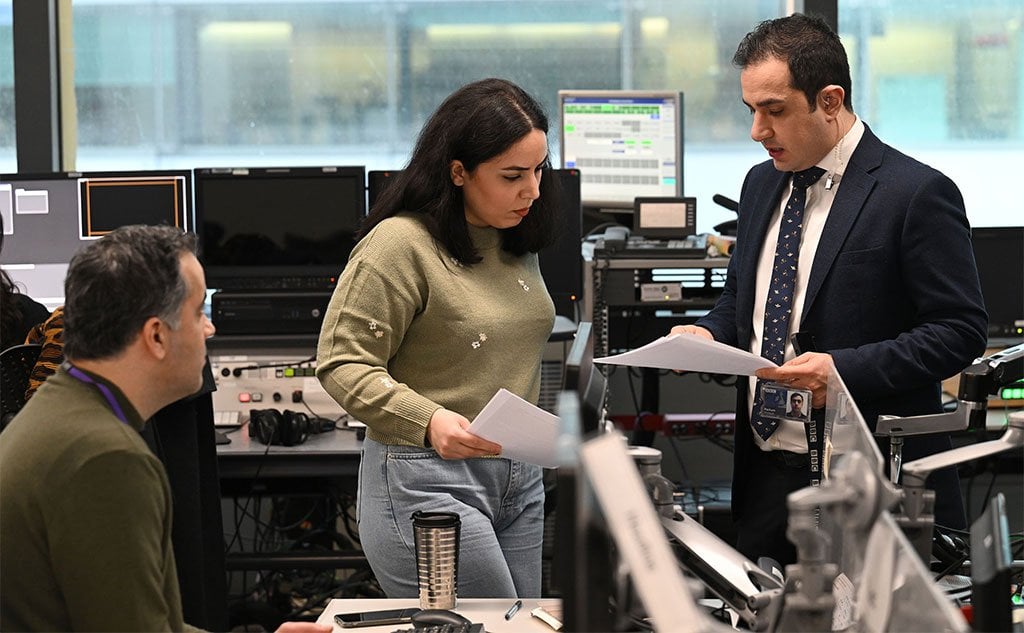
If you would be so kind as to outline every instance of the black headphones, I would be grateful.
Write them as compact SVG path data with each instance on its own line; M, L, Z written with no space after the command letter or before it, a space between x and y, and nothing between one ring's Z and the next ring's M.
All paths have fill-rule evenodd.
M289 410L279 411L275 409L254 409L250 411L249 436L266 445L275 445L292 446L299 445L305 442L311 432L318 432L306 414Z

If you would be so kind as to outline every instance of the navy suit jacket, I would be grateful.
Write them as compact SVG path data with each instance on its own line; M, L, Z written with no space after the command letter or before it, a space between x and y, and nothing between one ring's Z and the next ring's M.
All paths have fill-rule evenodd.
M816 351L829 353L862 414L873 430L878 414L911 415L941 412L940 381L956 374L985 352L987 323L962 195L948 177L884 144L865 126L865 133L846 166L814 256L799 327L815 336ZM738 234L723 293L713 310L696 323L710 330L716 340L749 350L758 260L768 225L792 176L767 161L752 168L743 183L738 210ZM740 380L739 385L733 492L734 515L740 519L746 480L757 475L749 470L750 451L756 450L749 422L746 380ZM905 461L949 448L948 435L908 438L904 448ZM959 505L960 491L947 490L938 496L955 493ZM888 442L882 442L883 455L888 455Z

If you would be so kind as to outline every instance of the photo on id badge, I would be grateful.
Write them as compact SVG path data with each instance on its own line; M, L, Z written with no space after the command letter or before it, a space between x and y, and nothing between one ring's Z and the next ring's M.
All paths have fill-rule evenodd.
M795 421L805 423L809 420L810 402L811 394L809 390L794 389L775 383L762 383L761 387L762 415L766 417Z

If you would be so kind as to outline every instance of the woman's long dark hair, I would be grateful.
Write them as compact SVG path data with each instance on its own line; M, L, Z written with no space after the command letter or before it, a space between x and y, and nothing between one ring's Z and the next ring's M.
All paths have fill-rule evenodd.
M20 304L13 300L13 296L19 292L6 271L0 269L0 327L5 332L10 333L21 318ZM3 243L3 220L0 216L0 251L2 251Z
M451 182L450 169L451 162L458 159L470 173L481 164L503 153L533 130L548 132L548 120L539 104L521 88L506 80L491 78L467 84L447 97L426 123L420 134L408 164L380 194L362 227L361 238L383 220L404 211L416 213L435 240L463 265L468 266L481 260L470 239L465 214L462 189ZM559 228L557 194L549 166L545 166L540 185L540 198L534 202L529 213L518 226L502 230L502 249L517 255L534 252L554 242Z

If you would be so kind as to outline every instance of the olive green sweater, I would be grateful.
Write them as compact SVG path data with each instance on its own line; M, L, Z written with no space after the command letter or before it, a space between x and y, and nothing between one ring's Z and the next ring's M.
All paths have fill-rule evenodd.
M325 389L347 412L368 426L367 436L381 443L423 446L427 423L438 408L453 410L472 420L501 387L536 404L539 395L541 358L554 321L554 307L541 276L536 253L517 257L501 250L499 230L470 227L470 235L483 260L469 267L461 265L435 242L418 219L405 213L380 222L354 249L327 309L319 341L317 375Z
M47 380L0 437L0 628L5 631L158 631L192 629L184 624L171 540L171 496L165 470L138 433L144 422L116 386L108 383L128 418L128 425L120 421L94 386L80 382L61 369Z

